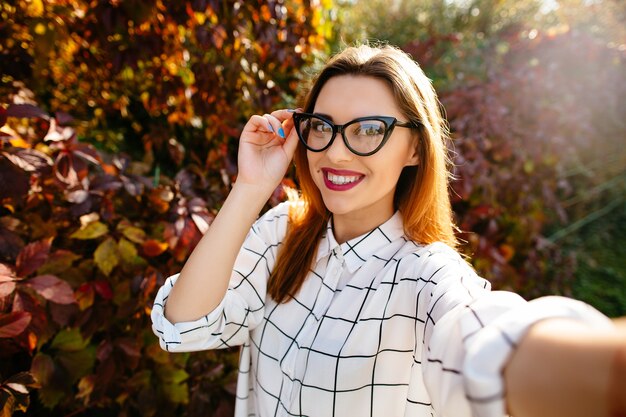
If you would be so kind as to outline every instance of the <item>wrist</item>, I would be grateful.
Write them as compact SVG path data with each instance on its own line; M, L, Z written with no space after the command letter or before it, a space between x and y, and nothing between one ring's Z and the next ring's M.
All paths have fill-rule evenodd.
M229 196L233 195L240 199L247 204L261 209L269 199L274 191L276 187L249 183L242 181L236 181L233 185L231 190Z

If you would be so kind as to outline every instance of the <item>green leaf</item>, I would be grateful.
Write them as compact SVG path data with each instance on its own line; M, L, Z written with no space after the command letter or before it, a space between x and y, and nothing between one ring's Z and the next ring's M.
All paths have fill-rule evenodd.
M68 329L62 330L57 334L52 342L51 347L63 351L74 352L79 351L85 348L89 343L89 339L84 339L79 329L76 328L72 329Z
M92 222L83 227L69 236L72 238L85 240L94 239L104 235L108 232L108 226L101 222L97 221L96 222Z
M97 248L94 254L94 259L97 265L100 269L105 275L109 276L111 272L119 263L119 252L118 247L115 242L113 238L108 238L101 243Z
M60 365L67 371L72 384L93 371L96 355L96 346L89 346L84 349L78 351L70 352L67 351L58 353L55 358Z
M189 401L189 395L187 383L181 384L172 384L164 386L164 392L167 397L174 403L187 404Z
M163 387L164 393L172 402L186 404L189 400L187 383L183 381L188 380L189 375L184 369L174 369L170 367L157 368L157 372L161 380L161 386Z
M80 256L70 251L61 249L49 255L48 259L42 267L38 269L38 273L42 275L50 274L53 275L58 275L71 267L74 261L80 259Z

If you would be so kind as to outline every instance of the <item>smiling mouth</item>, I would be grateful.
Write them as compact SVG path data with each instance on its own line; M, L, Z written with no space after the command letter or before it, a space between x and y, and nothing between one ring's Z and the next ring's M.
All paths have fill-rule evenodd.
M344 172L327 169L322 169L323 173L324 183L329 190L336 191L346 191L356 186L365 178L365 175L356 173L349 175L348 176L349 172L345 171Z
M326 177L330 183L337 185L342 185L346 184L353 183L359 180L363 176L346 176L333 174L329 172L326 173Z

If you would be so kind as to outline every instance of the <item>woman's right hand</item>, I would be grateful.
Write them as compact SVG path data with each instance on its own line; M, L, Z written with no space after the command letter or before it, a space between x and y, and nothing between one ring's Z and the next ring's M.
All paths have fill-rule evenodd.
M293 128L293 111L282 109L263 115L253 115L245 125L240 137L238 159L238 175L236 183L241 184L252 185L271 193L278 185L283 178L293 157L298 141L297 134Z

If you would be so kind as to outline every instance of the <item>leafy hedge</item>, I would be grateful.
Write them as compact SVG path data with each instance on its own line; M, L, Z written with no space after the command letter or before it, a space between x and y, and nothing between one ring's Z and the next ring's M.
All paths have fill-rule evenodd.
M0 115L0 312L0 404L3 416L28 408L28 414L150 416L232 414L237 351L206 352L195 355L170 355L162 351L150 329L149 313L156 290L168 275L176 271L209 225L235 174L233 142L250 113L267 111L295 96L300 68L325 46L326 11L301 0L248 2L199 0L185 2L101 1L43 2L39 0L0 5L1 98ZM282 198L278 189L273 202Z
M439 92L453 133L457 181L453 182L454 210L466 244L463 248L481 274L490 279L496 288L511 289L529 297L550 293L569 294L577 257L585 256L584 242L572 245L580 226L617 207L623 207L626 194L626 151L622 140L626 135L625 115L626 107L626 10L624 2L609 0L586 4L572 2L553 8L538 0L477 0L470 2L443 2L435 0L400 0L392 4L382 0L343 3L339 36L350 41L363 37L399 44L418 61ZM626 268L620 274L626 279Z
M484 82L455 89L442 96L455 139L457 181L453 183L454 208L476 268L497 287L511 289L528 297L550 294L569 294L576 253L564 251L557 240L575 223L608 204L624 204L626 152L619 138L626 138L626 125L623 120L626 102L626 51L580 31L571 30L557 35L539 32L532 40L522 35L528 32L515 33L499 39L506 47L506 53L485 53L489 66L497 68ZM623 185L611 188L604 185L617 181ZM604 192L592 191L604 187Z

